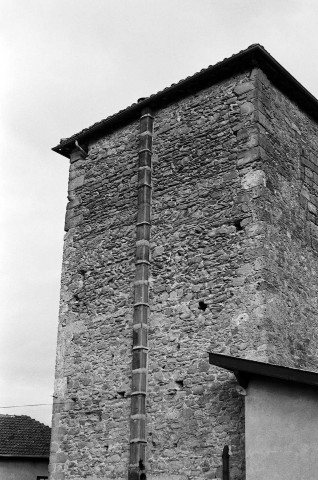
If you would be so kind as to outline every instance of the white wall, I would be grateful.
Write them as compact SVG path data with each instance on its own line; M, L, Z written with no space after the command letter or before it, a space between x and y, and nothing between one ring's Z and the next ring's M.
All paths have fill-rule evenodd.
M48 460L44 460L12 459L8 459L0 458L0 480L36 480L37 476L48 476Z
M305 386L266 379L255 379L250 381L245 399L246 429L246 480L318 480L318 389Z

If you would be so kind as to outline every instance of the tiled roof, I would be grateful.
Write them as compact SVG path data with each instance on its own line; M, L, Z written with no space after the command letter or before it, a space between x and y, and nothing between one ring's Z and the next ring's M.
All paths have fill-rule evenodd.
M174 83L167 87L151 95L140 100L144 101L154 98L169 91L174 87L181 86L185 81L194 79L205 73L220 64L230 59L226 58L213 65L210 65L206 68L204 68L192 75L180 80L176 83ZM89 127L84 129L68 138L61 139L60 144L78 137L87 132L90 131L101 124L109 121L114 118L119 114L127 112L135 107L137 107L137 103L133 103L133 104L102 120L95 123ZM264 47L258 44L250 45L247 50L256 46L264 50ZM233 54L230 58L234 58L237 54ZM246 50L241 50L239 54L245 52ZM138 103L142 103L141 101Z
M26 415L0 415L0 456L45 456L49 457L51 431L50 427L47 426Z
M140 101L84 129L68 138L61 139L60 144L51 149L67 157L78 142L86 144L89 139L98 138L100 135L119 127L137 118L143 108L149 107L155 110L164 106L175 100L186 96L239 72L245 71L249 68L260 67L270 78L273 83L283 92L292 99L318 121L318 100L309 92L266 51L264 47L258 44L253 44L246 49L198 72Z

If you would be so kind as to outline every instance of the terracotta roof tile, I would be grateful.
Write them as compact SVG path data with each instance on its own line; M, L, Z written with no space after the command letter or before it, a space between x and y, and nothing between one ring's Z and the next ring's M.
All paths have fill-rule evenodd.
M13 415L0 415L0 456L4 455L21 456L49 456L51 432L51 428L43 424L28 416L24 415L19 416Z
M309 92L267 52L261 44L252 44L248 48L200 71L160 91L145 98L114 114L67 138L62 138L59 145L52 149L68 158L78 142L82 142L83 147L87 147L88 140L98 138L107 131L117 128L137 118L143 108L149 107L155 110L163 107L171 102L200 90L235 73L245 71L249 68L261 68L275 85L279 89L295 102L314 119L318 120L318 100Z
M204 68L194 74L183 79L175 83L173 83L169 86L149 96L144 98L142 103L146 102L183 85L185 82L193 80L199 77L213 69L219 65L226 63L230 59L236 57L240 54L248 51L256 47L266 52L265 48L259 44L252 44L245 50L241 50L238 54L234 54L230 57L222 60L213 65L210 65L206 68ZM83 129L79 132L67 138L62 138L60 141L60 147L67 143L92 131L97 127L101 126L101 125L110 123L114 119L119 116L129 112L138 106L138 103L133 103L127 107L104 119L95 123L88 127ZM58 151L58 146L52 149Z

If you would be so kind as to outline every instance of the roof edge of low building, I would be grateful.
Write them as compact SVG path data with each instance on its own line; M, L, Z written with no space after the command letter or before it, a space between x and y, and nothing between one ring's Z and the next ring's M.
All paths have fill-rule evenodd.
M13 454L1 454L0 452L0 459L3 458L7 459L10 458L15 459L19 458L24 459L39 459L48 460L50 456L49 454L47 455L37 455Z
M65 139L61 140L60 144L51 149L56 152L69 158L71 152L76 146L75 141L83 145L94 139L99 138L104 134L122 126L138 118L142 109L146 107L157 110L177 100L188 96L227 78L231 75L253 68L258 67L268 75L272 83L291 99L295 101L305 112L318 121L318 100L304 87L278 62L260 44L253 44L246 49L198 72L159 92L139 101L120 111Z
M225 355L212 352L209 352L209 363L232 372L234 373L239 384L244 388L246 388L251 377L265 377L293 383L309 385L310 386L318 387L318 373L313 371L306 370L289 367L263 362Z

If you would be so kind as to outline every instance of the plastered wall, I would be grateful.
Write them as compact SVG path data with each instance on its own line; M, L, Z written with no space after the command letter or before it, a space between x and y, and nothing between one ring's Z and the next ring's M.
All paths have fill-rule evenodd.
M36 480L37 476L48 477L48 460L35 459L9 458L2 458L0 461L0 480Z
M245 399L246 433L246 480L263 480L268 477L274 480L295 480L302 479L313 480L317 479L318 459L318 390L304 385L288 384L275 380L261 378L250 381Z

